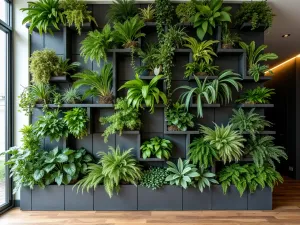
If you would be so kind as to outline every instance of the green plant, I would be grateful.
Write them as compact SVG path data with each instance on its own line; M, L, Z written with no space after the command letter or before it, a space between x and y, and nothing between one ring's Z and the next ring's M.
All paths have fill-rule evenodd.
M22 24L24 24L28 22L30 22L29 33L30 31L30 35L34 29L37 28L40 34L49 32L49 33L53 35L53 32L51 27L52 25L55 29L59 30L59 24L61 23L65 24L65 22L64 17L62 12L59 8L59 0L39 0L36 2L28 2L28 8L21 8L20 10L23 12L27 12L27 16L23 19Z
M87 62L89 58L92 62L94 59L99 67L100 63L101 59L103 59L106 63L107 61L107 57L106 50L112 47L114 39L113 36L113 32L110 25L108 24L103 27L103 28L101 32L97 30L91 31L90 31L85 39L81 42L80 53L81 56L84 57L84 61Z
M284 150L284 147L274 145L273 141L274 141L275 138L271 136L259 136L257 137L253 137L249 139L245 148L246 155L247 154L251 154L249 155L253 157L254 162L257 167L261 167L266 163L270 164L271 166L275 168L274 160L275 161L279 163L280 163L280 157L285 159L286 161L288 157Z
M265 27L271 27L274 15L272 11L272 8L268 5L266 0L262 0L264 1L252 2L244 2L236 13L235 16L235 20L237 25L242 25L243 23L247 23L250 21L252 26L252 30L255 30L261 24L265 25Z
M188 128L189 127L194 127L194 123L193 121L194 115L185 110L185 105L183 104L178 103L180 102L176 102L171 108L167 109L166 114L167 123L169 127L168 126L168 130L182 131L186 131Z
M197 3L196 8L197 11L195 15L191 19L195 28L197 29L197 35L200 40L203 40L206 34L213 35L213 29L218 25L223 25L229 22L231 22L231 16L229 12L232 8L228 6L226 7L222 7L223 1L224 0L208 0L210 1L206 1Z
M152 4L151 4L146 7L148 8L139 9L140 11L140 16L144 22L150 22L154 20L155 13L155 9L154 9Z
M232 125L233 130L237 130L241 133L246 132L250 134L253 138L259 131L263 131L265 127L271 127L272 123L269 123L271 122L265 120L265 117L260 115L256 113L254 113L254 108L247 112L246 112L241 108L238 110L233 109L233 113L234 113L231 119L230 118L230 122Z
M64 93L63 94L62 101L67 104L76 104L76 103L81 101L82 99L81 95L78 93L78 89L76 88L71 88L73 87L66 89Z
M168 172L165 168L153 167L148 170L144 171L143 174L140 184L145 187L152 189L152 190L156 190L160 188L167 183L165 180L169 173Z
M75 150L68 149L60 150L57 147L52 150L48 152L49 151L44 151L43 155L44 161L42 168L35 170L33 176L36 181L44 182L46 186L55 182L58 185L64 184L65 185L76 182L80 176L85 175L87 171L87 164L93 162L93 157L87 153L85 149Z
M138 16L134 16L136 17L131 18L123 23L118 22L114 24L114 40L122 44L124 48L132 48L136 47L138 43L137 42L136 40L141 37L145 36L145 33L142 33L140 29L144 27L144 21L140 20Z
M139 78L138 74L135 75L135 80L128 81L118 89L120 90L126 88L128 89L127 96L128 104L135 108L143 108L142 104L145 103L146 107L150 107L150 113L154 113L154 107L155 103L159 104L161 98L164 104L167 104L167 98L165 94L156 87L158 82L163 76L159 75L155 77L151 80L149 84Z
M231 33L229 29L225 28L225 30L223 27L222 34L222 48L231 48L235 46L235 45L241 41L241 40L240 36L236 33Z
M180 3L176 8L176 14L179 19L181 23L190 22L191 17L195 15L196 13L196 0L192 0L185 3Z
M187 78L194 75L201 76L201 75L206 76L214 76L215 72L217 72L219 68L218 66L215 66L211 64L207 64L206 62L202 61L200 63L196 62L187 63L185 66L186 69L185 70L184 77L188 77Z
M55 110L53 111L46 112L44 116L40 116L38 121L34 124L34 131L39 138L44 138L48 136L50 137L50 141L56 140L57 141L63 137L67 137L68 135L68 131L65 123L63 119L59 117L60 110Z
M113 3L110 7L107 15L109 19L109 21L114 23L118 22L123 23L127 20L131 18L136 16L138 14L138 10L134 0L117 0L113 2Z
M244 92L240 98L241 99L236 100L236 102L248 104L266 104L270 102L272 93L273 94L275 94L274 89L270 89L265 87L259 87L259 86L254 89L247 90L245 93Z
M211 184L218 184L218 181L213 178L216 176L215 174L210 172L207 170L202 166L201 165L197 171L199 174L199 176L194 178L196 179L193 182L193 186L198 188L201 193L205 190L204 189L206 186L210 188Z
M197 114L199 117L203 117L203 112L202 107L203 103L201 103L205 100L208 104L211 104L216 98L216 92L214 87L209 83L207 83L207 77L202 83L197 76L194 76L196 81L197 87L183 86L177 87L174 91L181 89L187 90L181 94L180 97L181 102L185 101L185 104L187 111L190 105L190 101L195 97L197 104Z
M218 176L223 190L223 193L226 194L231 184L235 185L240 194L241 197L245 191L247 187L247 181L249 178L250 174L246 166L242 166L238 164L233 164L228 166L227 166L219 172Z
M201 128L201 133L205 135L203 140L209 142L217 151L220 159L225 163L233 161L233 160L238 161L241 157L243 154L243 150L242 150L244 147L243 142L246 141L240 133L232 128L232 125L227 125L226 127L215 124L215 126L214 130L208 127L206 127L202 125Z
M82 26L84 22L89 22L93 21L97 26L97 23L95 19L92 15L92 11L88 11L86 3L84 0L60 0L59 2L59 6L63 11L63 15L65 16L67 24L70 28L73 24L78 32L79 35L81 35L81 26Z
M139 118L140 114L138 109L129 106L128 101L125 99L119 98L114 106L115 112L113 115L106 117L102 117L101 116L100 121L102 125L109 124L109 125L105 130L102 136L104 136L104 140L105 144L108 140L108 136L111 134L114 134L119 131L120 136L121 135L123 130L126 129L134 130L135 129L139 129L141 125L141 121Z
M36 151L40 149L40 139L35 135L34 131L34 127L31 123L30 125L24 125L22 129L20 131L22 134L21 142L23 143L22 146L23 149L30 151Z
M25 113L26 115L30 115L31 114L34 107L35 107L36 103L40 103L43 104L43 111L47 110L47 105L49 102L54 92L52 88L49 84L37 83L38 84L29 85L27 88L26 87L18 98L20 99L19 106Z
M29 65L29 70L32 76L32 80L35 84L40 83L45 83L43 84L49 83L49 81L52 75L57 71L57 67L59 62L59 58L53 50L45 49L41 50L37 50L33 52L29 60L30 64Z
M138 49L137 53L142 60L142 66L137 67L135 71L137 73L140 75L144 73L145 71L150 73L151 76L158 65L159 55L160 54L159 51L158 46L154 44L148 44L145 50Z
M70 72L73 72L77 70L81 64L78 62L71 62L73 63L69 64L69 59L64 60L62 57L60 57L57 65L57 69L54 71L54 75L57 76L61 76L70 75Z
M73 88L78 88L84 85L86 85L90 87L90 89L86 90L83 96L83 100L89 96L99 96L99 102L105 104L112 104L113 100L113 97L111 89L112 87L112 79L113 72L112 65L110 62L109 64L105 64L101 69L100 74L94 71L88 70L87 70L82 73L78 73L72 76L73 77L78 79L73 84Z
M179 158L177 164L177 165L172 162L169 161L167 162L168 166L167 170L170 174L167 176L165 181L170 183L171 185L175 185L183 187L185 189L190 185L192 184L192 179L196 177L198 177L201 175L197 172L197 168L195 168L195 165L189 163L189 160L184 160L183 162L181 158Z
M67 127L69 133L71 134L76 138L81 139L88 134L87 129L87 124L89 120L86 109L82 108L73 108L73 109L66 112L65 113L64 120Z
M255 43L253 40L248 46L245 42L241 42L239 43L241 47L241 48L245 50L247 54L248 66L248 73L253 77L256 82L259 80L260 75L266 72L273 74L274 73L270 70L268 65L261 65L262 62L265 61L277 59L279 57L274 53L263 53L264 49L266 49L268 45L262 45L256 48Z
M1 160L0 161L0 182L4 182L5 180L6 174L5 161Z
M102 166L102 172L105 178L104 183L105 189L109 196L112 197L114 189L118 193L120 189L120 185L121 181L132 184L137 185L137 181L141 180L142 172L137 160L132 156L131 152L133 148L126 150L121 152L121 151L118 145L115 149L110 146L109 149L112 152L105 153L107 152L100 152L97 154L101 157L100 162Z
M147 141L146 141L141 145L140 150L141 150L143 159L150 158L151 156L155 156L155 157L160 159L165 158L163 159L168 159L170 158L173 145L172 144L169 140L157 137L154 137Z
M208 168L208 167L213 165L215 159L219 160L218 159L218 153L216 148L212 145L211 145L209 141L205 141L203 137L199 138L195 138L189 146L189 152L188 150L189 160L195 165L199 165L203 167L204 168Z
M156 26L158 38L158 39L161 46L164 42L164 26L171 27L172 21L173 20L174 8L170 0L155 0L155 12Z
M238 91L242 88L242 84L238 81L242 79L240 74L235 73L231 70L225 70L221 72L220 72L217 79L213 80L211 84L215 90L216 93L214 101L215 102L217 101L225 104L230 102L232 99L232 93L231 86L235 88L237 92Z
M52 99L52 103L56 105L57 105L58 108L62 106L62 95L59 93L54 91L53 94Z

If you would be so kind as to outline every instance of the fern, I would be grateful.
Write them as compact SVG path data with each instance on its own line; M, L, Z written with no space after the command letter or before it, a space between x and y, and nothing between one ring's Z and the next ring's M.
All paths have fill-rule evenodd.
M261 136L254 138L252 137L249 141L248 139L248 143L246 147L246 153L250 154L253 158L254 162L255 163L257 167L262 167L265 163L269 163L274 169L275 167L274 161L280 163L280 158L284 158L286 160L288 157L286 153L284 152L284 148L280 146L276 146L273 142L275 138L271 136Z
M250 104L266 104L270 102L271 96L271 95L275 94L274 89L270 89L265 87L256 87L258 88L248 90L239 98L241 99L236 100L236 102Z
M208 141L204 141L204 138L195 138L189 146L189 153L188 151L189 158L194 165L198 165L198 164L204 168L206 168L213 165L214 161L214 159L218 159L218 154L216 150Z
M136 16L138 13L138 9L136 5L134 0L117 0L113 2L108 11L107 18L108 16L109 22L113 23L118 22L122 23L131 18Z

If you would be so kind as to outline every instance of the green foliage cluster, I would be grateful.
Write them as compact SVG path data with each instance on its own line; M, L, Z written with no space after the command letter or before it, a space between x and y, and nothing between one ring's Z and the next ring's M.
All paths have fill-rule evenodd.
M200 192L203 192L205 187L211 188L211 184L218 184L218 182L215 178L216 175L215 174L210 172L202 166L200 166L197 172L199 173L199 176L195 177L193 182L193 186L198 188Z
M148 170L144 171L143 174L140 184L145 187L149 188L153 190L156 190L167 184L167 183L165 180L168 175L169 175L168 171L164 168L157 167L153 167Z
M54 72L54 76L63 76L70 75L70 73L76 71L79 67L81 64L79 62L75 62L69 63L69 59L65 59L65 60L61 57L59 57L59 59L56 70Z
M79 35L81 35L81 25L82 27L84 22L89 22L93 21L97 26L97 23L94 17L92 17L92 11L88 11L86 3L84 0L60 0L59 2L59 6L62 10L65 17L66 22L70 28L73 24L78 32Z
M186 131L188 128L189 127L193 128L194 126L194 121L193 123L194 115L185 110L185 105L183 104L178 103L180 102L176 102L173 106L168 109L167 109L166 113L167 125L171 127L172 127L173 130L182 131Z
M149 75L152 75L154 73L155 67L156 69L159 65L158 62L160 59L160 54L158 46L155 44L147 44L145 50L140 49L139 48L137 52L139 57L141 60L142 65L136 68L135 71L137 74L141 75L145 72L149 73Z
M147 8L143 8L141 9L140 7L139 11L140 10L139 16L140 14L141 19L145 22L150 22L154 21L155 13L155 7L154 9L152 4L150 5L148 5Z
M184 3L180 3L176 8L176 14L182 24L183 23L190 22L191 17L193 17L196 13L196 6L197 2L196 0L192 0Z
M141 145L140 150L141 150L143 159L150 158L151 156L155 156L155 157L160 159L165 158L163 159L168 159L170 158L173 145L169 140L157 137L154 137L147 141L146 141Z
M272 8L267 4L267 0L261 0L263 1L244 2L236 13L235 16L235 21L237 25L242 25L243 23L247 23L250 21L252 26L252 30L255 30L261 24L265 26L266 28L272 26L273 18L275 16L272 11Z
M138 13L138 9L135 3L135 0L115 0L112 5L110 7L107 16L110 22L114 23L119 22L119 23L123 23L127 20L131 18L136 16Z
M89 122L89 118L87 114L87 110L83 108L73 108L73 109L66 112L65 111L64 121L67 127L68 131L68 133L72 134L75 138L80 139L84 138L83 137L88 135L87 128L87 123Z
M155 14L156 24L157 34L160 45L163 45L164 41L165 43L164 30L164 26L166 26L169 28L171 27L173 18L174 10L174 8L170 0L155 0Z
M114 106L115 112L113 115L106 117L100 117L100 122L102 125L109 124L102 135L103 137L104 135L104 142L107 143L109 135L114 134L119 131L119 134L122 135L122 131L125 129L133 130L135 129L139 129L141 125L141 121L139 117L140 115L139 110L130 106L127 100L122 98L119 98Z
M149 83L149 84L144 81L140 79L138 74L135 75L135 80L132 80L128 81L118 89L120 90L126 88L128 89L127 96L128 104L134 108L139 109L139 108L143 108L144 103L146 107L150 107L149 113L154 113L154 107L155 103L159 105L161 99L166 106L168 99L167 98L164 92L160 91L157 87L158 80L159 81L164 76L160 75L159 75L153 78Z
M119 147L114 148L110 146L108 153L104 152L99 152L98 154L101 158L99 162L99 165L95 164L90 164L88 167L88 172L86 176L77 183L78 189L82 188L82 192L85 188L87 191L91 188L95 189L97 185L103 184L108 195L111 197L115 191L117 194L120 190L120 184L123 182L136 185L139 180L141 180L142 176L141 168L137 161L131 154L132 148L125 151L121 151Z
M271 95L275 94L274 89L270 89L265 87L259 87L259 86L254 89L250 89L243 93L242 95L236 102L248 104L265 104L269 103L271 99Z
M231 33L229 29L227 28L223 28L222 31L222 44L224 45L228 45L229 47L233 47L238 43L242 40L241 39L240 36L236 33Z
M63 94L62 99L63 102L67 104L75 104L79 102L81 102L82 98L82 97L79 93L77 88L75 88L71 87L71 88L66 89Z

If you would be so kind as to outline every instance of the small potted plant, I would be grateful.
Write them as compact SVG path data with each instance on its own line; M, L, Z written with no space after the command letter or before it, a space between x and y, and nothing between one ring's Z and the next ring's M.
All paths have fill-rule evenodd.
M275 94L274 89L270 89L265 87L256 87L258 88L248 90L244 93L241 96L238 100L236 100L237 103L248 104L269 104L272 96L271 95Z
M185 69L184 77L188 78L194 75L198 76L196 77L210 76L214 76L217 71L218 73L219 67L217 66L215 66L211 64L208 64L204 61L200 61L202 62L192 62L185 65L186 71Z
M64 93L63 92L62 101L66 104L77 104L81 102L82 100L82 96L78 93L78 89L76 88L71 88L73 87L66 89Z
M79 62L75 62L69 63L69 59L64 59L60 57L57 65L56 70L55 70L52 78L53 80L53 77L65 77L69 76L71 72L75 72L79 67L81 64ZM51 79L50 80L51 82Z
M140 149L142 154L142 158L145 159L153 157L160 159L169 159L171 155L171 151L173 146L172 144L169 140L157 137L153 137L155 138L151 138L149 141L145 141L141 146Z
M159 50L157 45L153 44L148 44L145 50L144 51L140 49L137 50L138 55L142 60L142 66L137 67L135 70L135 72L141 76L150 76L157 75L159 74L161 70L161 66L157 68L159 68L158 71L156 71L158 59L159 57Z
M154 9L152 4L151 4L146 7L148 8L142 8L138 9L140 10L140 15L141 19L145 22L153 22L155 19L155 9Z
M229 29L224 29L222 33L222 49L233 49L237 43L239 43L241 40L240 36L236 33L231 33Z

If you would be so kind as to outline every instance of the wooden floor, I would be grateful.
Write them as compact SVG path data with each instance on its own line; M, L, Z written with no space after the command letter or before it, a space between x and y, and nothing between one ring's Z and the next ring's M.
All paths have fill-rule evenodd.
M63 212L23 212L18 209L14 209L0 217L0 225L29 225L66 225L64 224L73 225L121 225L141 225L145 224L162 225L168 224L177 225L183 224L186 225L202 225L206 224L213 225L238 225L242 224L251 225L282 224L283 225L296 224L300 224L300 181L286 180L284 184L278 187L274 190L273 207L274 211L183 211L153 211L117 212Z

